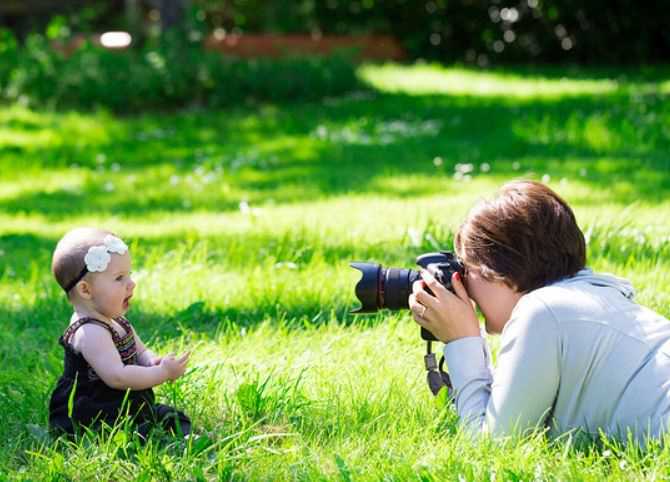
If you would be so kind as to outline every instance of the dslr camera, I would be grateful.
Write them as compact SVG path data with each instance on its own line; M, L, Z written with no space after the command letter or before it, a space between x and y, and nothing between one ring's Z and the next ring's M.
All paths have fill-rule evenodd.
M411 269L393 268L384 268L381 264L365 262L352 262L350 266L362 272L362 277L355 287L355 294L362 305L352 313L372 313L385 308L390 310L409 309L408 299L412 291L412 284L421 278L420 272ZM456 272L464 275L464 268L453 252L445 251L422 254L416 258L416 264L428 271L444 286L454 293L451 283L451 276ZM427 341L437 341L434 335L425 328L421 328L421 337Z

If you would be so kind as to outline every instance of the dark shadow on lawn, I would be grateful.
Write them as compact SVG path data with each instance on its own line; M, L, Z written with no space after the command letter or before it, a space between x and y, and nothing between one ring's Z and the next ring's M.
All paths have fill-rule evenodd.
M372 100L343 100L333 105L305 104L285 110L274 110L245 123L243 117L231 118L218 113L197 112L161 118L162 129L172 134L160 139L137 140L130 134L140 122L158 123L157 119L128 121L127 135L104 147L110 159L127 159L122 171L139 179L134 186L119 184L114 192L104 190L105 174L91 179L79 190L35 191L2 201L0 208L11 213L38 213L54 219L85 213L141 215L156 211L185 212L196 210L217 212L239 209L239 195L227 195L218 182L203 186L199 192L190 192L188 187L171 187L166 179L158 179L150 169L168 165L180 177L191 175L198 166L219 166L223 169L223 180L246 193L246 202L259 205L270 199L277 203L290 203L348 194L370 194L393 197L410 197L443 193L446 184L429 180L451 180L455 164L472 163L477 175L505 179L533 174L578 180L610 194L612 202L624 204L640 200L656 202L667 198L670 193L670 159L666 155L670 144L659 123L648 125L641 120L638 129L626 115L634 106L629 96L619 94L523 100L438 95L418 96L377 94ZM567 119L576 115L578 130L587 129L586 120L596 117L611 134L616 145L591 146L582 139L569 139L561 132ZM292 136L309 139L311 151L306 154L286 145L268 149L257 156L271 158L267 163L252 156L239 166L230 165L264 141L278 136ZM383 181L391 177L404 178L411 175L425 176L428 182L417 192L391 186ZM646 108L648 113L664 114L664 103L652 95ZM532 137L533 126L544 122L547 139ZM488 174L476 170L485 162L492 167ZM436 168L431 161L439 155L444 163ZM162 191L150 192L159 182L164 184ZM326 139L318 137L321 125ZM519 133L528 125L528 134ZM86 154L87 163L95 156ZM54 153L44 152L47 159Z

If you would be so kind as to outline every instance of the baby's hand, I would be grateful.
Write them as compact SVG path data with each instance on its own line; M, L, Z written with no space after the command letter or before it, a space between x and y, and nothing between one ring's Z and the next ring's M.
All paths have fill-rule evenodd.
M168 375L168 379L173 381L182 376L185 372L188 361L190 355L189 351L178 358L172 353L162 358L160 362L160 366L164 368Z

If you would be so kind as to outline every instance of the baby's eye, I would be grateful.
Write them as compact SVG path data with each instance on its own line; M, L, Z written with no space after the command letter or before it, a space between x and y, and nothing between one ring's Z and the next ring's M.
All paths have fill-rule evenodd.
M123 275L120 275L116 277L116 281L122 281L124 277Z

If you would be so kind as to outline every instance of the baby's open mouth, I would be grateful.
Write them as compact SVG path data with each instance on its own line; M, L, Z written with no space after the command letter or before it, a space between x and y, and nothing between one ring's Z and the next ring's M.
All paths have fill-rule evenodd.
M123 302L124 308L128 308L129 306L130 299L132 298L132 295L125 298L124 298Z

